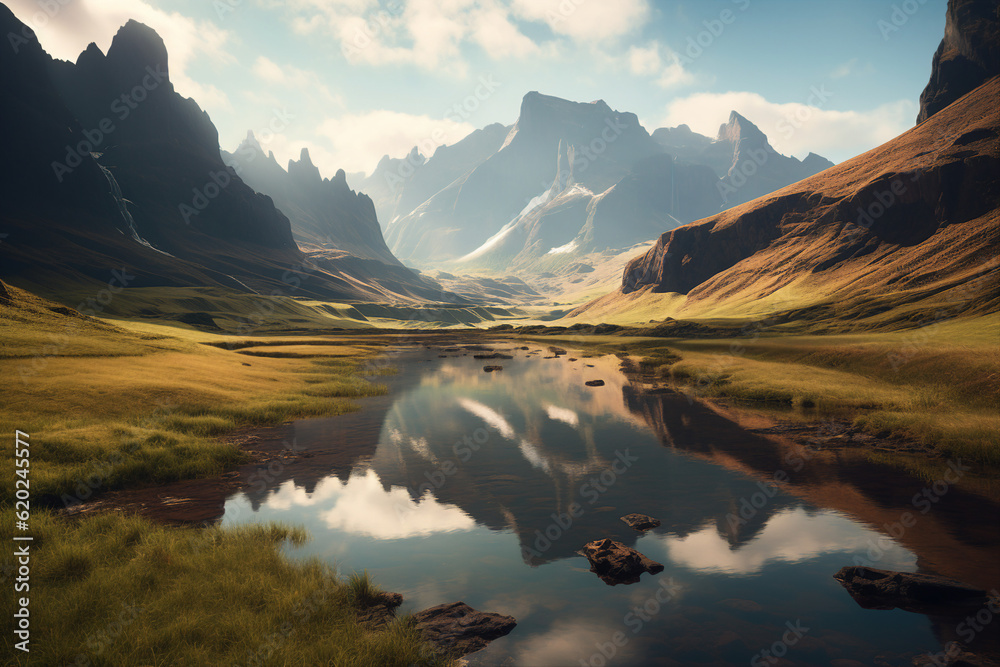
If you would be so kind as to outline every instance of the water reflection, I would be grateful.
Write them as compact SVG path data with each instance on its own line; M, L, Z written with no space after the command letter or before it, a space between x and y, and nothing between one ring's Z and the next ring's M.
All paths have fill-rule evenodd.
M932 571L990 587L998 584L997 503L955 488L910 530L891 541L883 535L926 483L850 454L803 453L796 445L748 433L726 415L673 393L641 393L620 373L618 359L544 359L518 351L500 373L483 373L482 362L462 356L426 361L423 351L402 359L390 396L369 400L363 412L330 420L301 421L272 431L273 440L294 441L300 452L277 467L243 470L257 478L225 503L225 521L278 519L306 525L315 539L296 554L329 557L345 572L367 568L384 587L404 593L409 610L457 600L519 618L517 631L472 657L482 664L581 664L617 631L629 640L616 648L612 664L742 664L774 641L788 619L801 619L813 629L787 658L794 664L827 664L837 658L907 665L914 652L936 650L954 632L952 620L860 609L830 576L859 557L887 569ZM575 551L600 536L628 543L666 566L666 572L631 586L605 587ZM628 621L629 611L648 602L667 578L678 588L637 630ZM643 537L618 519L631 511L659 517L661 526ZM589 379L604 379L605 387L584 387Z
M662 537L671 561L679 565L708 572L720 572L744 575L758 573L769 563L780 561L791 563L799 562L828 553L843 552L847 554L862 553L868 548L869 535L857 529L856 523L836 512L812 512L800 506L775 513L761 530L753 541L736 547L714 527L708 527L684 537L668 535ZM900 545L890 544L880 563L881 568L912 570L916 559Z

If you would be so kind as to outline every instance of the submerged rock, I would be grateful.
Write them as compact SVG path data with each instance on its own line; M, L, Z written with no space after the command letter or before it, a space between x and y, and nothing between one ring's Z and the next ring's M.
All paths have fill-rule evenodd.
M605 385L605 381L599 379L598 380L594 380L586 381L585 384L587 386L596 387Z
M621 517L621 520L634 529L641 531L646 531L661 525L660 520L654 518L643 514L633 513Z
M496 371L502 371L504 366L496 365L488 365L483 367L483 370L488 373Z
M589 560L591 567L591 571L595 573L608 585L629 584L639 582L641 573L646 572L655 574L663 570L663 566L631 548L618 542L608 539L593 541L587 544L578 552Z
M978 608L988 602L987 592L956 580L934 575L906 573L859 566L846 566L834 575L860 606L869 609L891 609L896 608L921 613L951 608Z
M455 602L426 609L413 615L417 629L440 653L455 656L460 656L480 650L496 639L505 636L516 626L517 622L515 618L497 613L479 612L463 602Z

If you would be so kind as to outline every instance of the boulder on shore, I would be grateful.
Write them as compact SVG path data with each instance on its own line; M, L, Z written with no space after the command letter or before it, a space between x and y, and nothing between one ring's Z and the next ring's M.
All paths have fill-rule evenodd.
M515 617L495 613L479 612L463 602L456 602L439 605L413 614L417 630L440 654L458 657L483 649L492 641L508 634L517 624Z
M591 571L595 573L608 585L627 584L637 583L642 573L647 572L654 574L660 572L664 569L663 565L652 560L633 549L625 545L610 539L594 540L587 544L578 552L589 560L591 567Z

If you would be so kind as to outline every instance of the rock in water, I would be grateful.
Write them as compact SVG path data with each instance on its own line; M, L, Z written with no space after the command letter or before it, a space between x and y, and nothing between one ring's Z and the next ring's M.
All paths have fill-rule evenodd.
M605 381L597 379L599 380L594 380L586 381L585 384L587 386L596 387L605 385Z
M641 531L646 531L661 525L660 520L651 517L643 514L633 513L622 517L621 520L634 529Z
M516 625L516 618L496 613L478 612L463 602L456 602L436 606L416 613L413 617L416 622L416 627L427 641L431 643L440 653L455 656L462 656L482 649L492 641L508 634Z
M919 613L952 608L976 608L988 603L987 592L956 580L934 575L905 573L858 566L848 566L843 568L834 576L862 607L870 609L889 609L898 608Z
M633 549L610 539L594 540L587 544L578 552L589 560L591 565L591 571L595 573L608 585L627 584L637 583L640 579L640 575L644 572L655 574L662 571L664 567Z
M502 371L504 366L496 365L488 365L483 367L484 372L491 373L497 371Z

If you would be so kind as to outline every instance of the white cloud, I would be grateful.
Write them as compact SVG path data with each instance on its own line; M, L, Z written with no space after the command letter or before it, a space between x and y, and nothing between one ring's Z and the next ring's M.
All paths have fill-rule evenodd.
M490 426L497 430L504 438L513 439L515 435L514 429L500 413L477 401L469 399L460 399L459 403L462 408L481 419Z
M713 137L717 134L719 126L727 121L731 111L735 110L757 125L767 136L772 146L783 154L803 157L811 151L839 162L876 147L912 127L917 105L907 99L885 104L868 111L844 111L824 109L818 103L774 103L753 92L728 92L723 93L699 93L675 100L669 104L660 126L689 125L692 130ZM834 99L836 94L826 93Z
M290 479L268 495L265 506L274 511L288 511L298 507L317 507L319 516L329 528L359 535L365 535L379 539L396 539L447 532L472 530L475 526L474 520L456 506L441 503L428 492L416 502L403 487L393 487L386 491L374 470L353 473L346 483L332 476L320 481L311 494Z
M334 94L316 73L288 65L280 66L264 56L258 56L252 68L254 74L268 84L282 86L295 89L307 97L315 98L325 105L343 106L343 102L340 96Z
M319 515L329 528L356 534L366 535L379 539L397 539L446 532L472 530L475 526L474 520L457 507L441 503L428 492L418 501L414 502L407 491L399 486L385 491L380 480L374 471L369 470L362 475L353 475L345 485L333 477L323 483L332 487L328 493L335 498L333 505Z
M463 77L469 72L463 48L467 44L476 45L493 59L522 58L542 53L542 48L524 34L516 24L508 6L498 0L412 0L383 8L372 0L335 0L327 3L317 0L297 0L288 4L293 30L301 34L325 31L336 39L344 56L353 64L384 65L412 64L435 73Z
M579 418L576 412L567 408L563 408L553 405L549 405L545 407L547 415L550 419L563 422L573 427L579 426Z
M46 13L35 0L9 0L7 4L17 17L26 23L36 32L43 47L53 57L74 62L95 35L100 35L97 44L105 54L116 32L131 18L152 27L160 36L168 49L170 78L179 94L195 98L201 107L210 111L232 108L228 98L218 87L196 81L188 75L187 68L198 57L221 63L231 63L236 60L226 49L230 34L210 21L197 21L175 12L166 12L142 0L83 0L59 5L60 9L53 13Z
M914 557L902 547L894 543L885 544L886 538L879 542L880 536L835 512L826 511L811 517L802 507L784 510L771 517L762 531L752 541L733 550L714 525L681 538L668 535L659 537L665 544L671 562L699 571L751 574L761 571L767 564L775 561L800 562L828 553L841 552L865 553L872 543L877 543L885 550L880 566L895 569L906 569L914 564Z
M543 56L554 57L559 55L558 39L539 43L528 37L521 29L521 22L546 24L553 34L599 50L607 41L615 44L644 24L651 12L647 0L621 0L612 4L586 0L410 0L382 7L376 0L293 0L288 3L270 5L284 7L289 13L292 29L301 34L325 32L336 40L343 54L351 64L384 65L412 64L435 73L463 77L468 74L466 46L478 47L494 60ZM664 66L670 69L663 81L677 80L679 65L671 62Z
M474 36L476 41L490 57L496 60L504 58L521 58L541 53L540 47L520 31L510 20L506 12L496 5L478 13L473 20L474 26Z
M513 0L512 7L514 15L527 20L546 23L555 34L567 36L580 43L592 43L619 39L637 30L646 22L650 14L650 8L647 0L618 0L614 2L602 2L594 0Z
M685 69L678 55L667 46L654 41L647 46L632 46L626 54L626 58L630 72L637 76L655 78L655 83L662 88L667 89L685 85L689 85L695 81L695 76Z
M342 168L346 171L370 171L383 155L401 157L407 154L414 145L418 146L421 153L429 156L440 144L453 144L471 133L476 128L469 123L387 110L376 110L357 114L347 114L323 121L317 129L317 134L327 140L332 148L329 152L330 158L333 162L328 168ZM314 163L327 173L314 154Z
M647 47L642 47L634 46L629 49L628 55L630 70L633 74L640 76L651 76L659 72L662 66L662 61L659 54L659 49L658 44L654 43Z
M542 454L534 444L522 438L519 448L522 455L533 467L541 470L547 474L551 473L551 465L547 457Z

